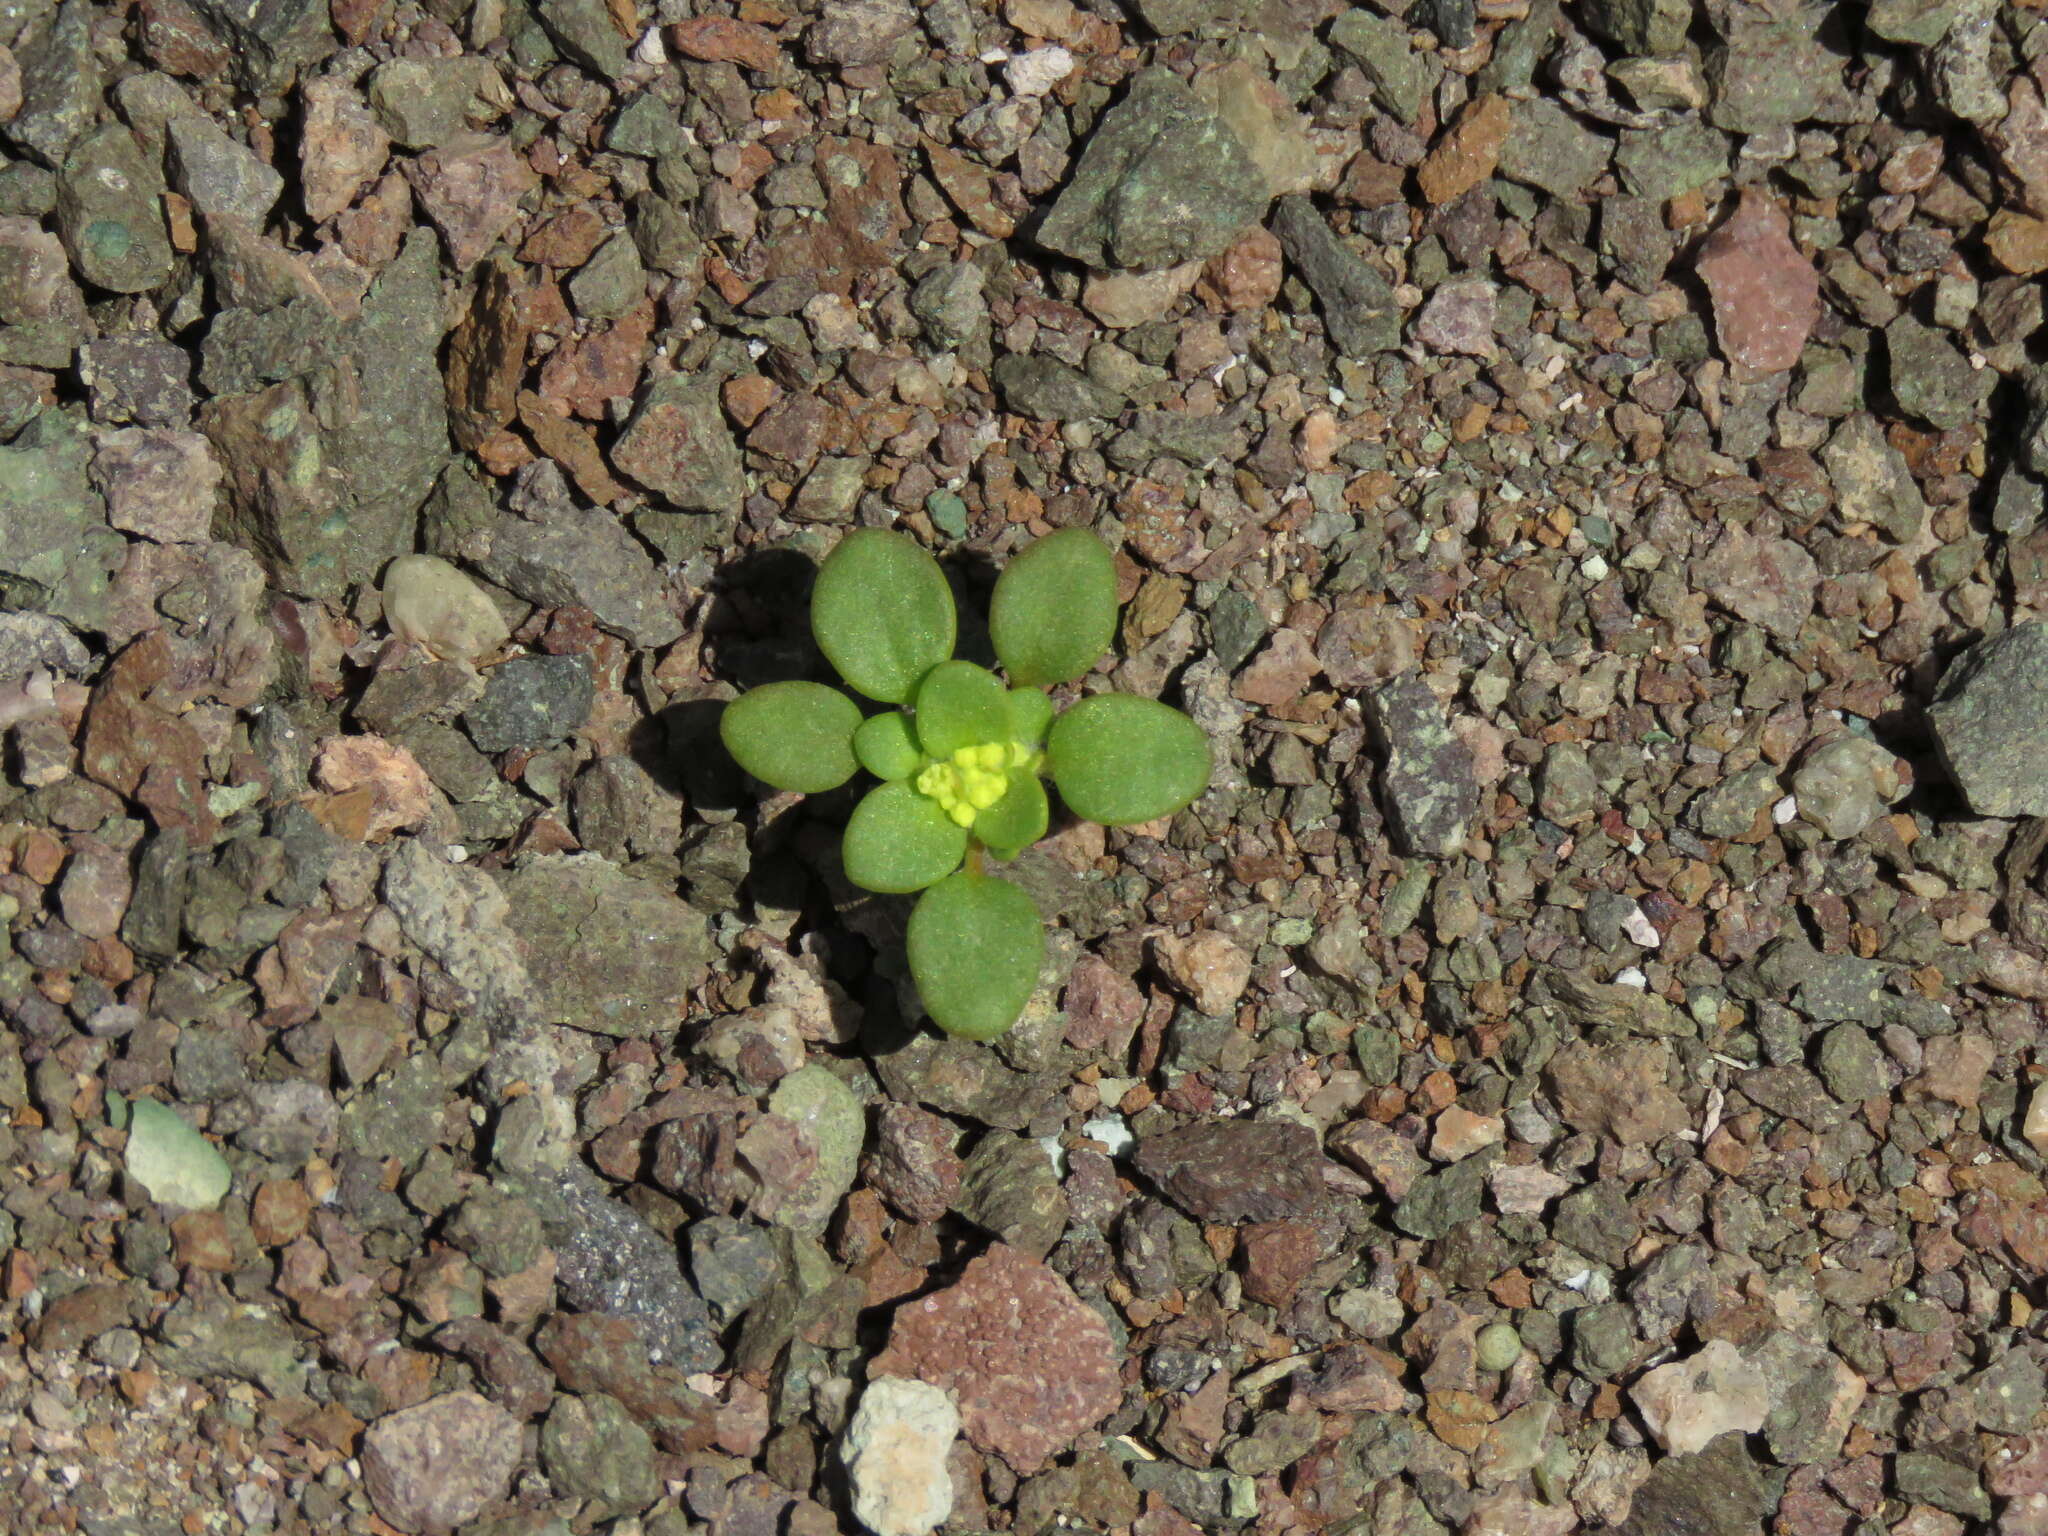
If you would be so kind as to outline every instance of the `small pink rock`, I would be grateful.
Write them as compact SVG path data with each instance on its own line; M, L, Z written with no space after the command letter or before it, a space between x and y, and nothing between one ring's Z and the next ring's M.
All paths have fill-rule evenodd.
M196 432L149 428L129 428L100 433L91 475L107 500L109 520L114 527L163 543L196 543L209 540L217 489L224 473L213 457L208 439Z
M1723 352L1732 360L1761 372L1780 372L1795 365L1820 314L1818 273L1790 239L1788 216L1780 206L1755 191L1745 189L1735 212L1704 243L1696 267L1712 299L1717 333Z
M1504 1121L1498 1116L1478 1115L1453 1103L1438 1114L1434 1123L1431 1150L1433 1156L1446 1161L1457 1161L1488 1146L1499 1144L1505 1137Z
M1265 708L1278 707L1300 698L1322 666L1301 632L1291 629L1276 631L1259 655L1239 673L1233 684L1233 692L1240 700Z
M325 78L306 82L301 90L304 111L300 152L303 202L309 219L318 224L348 208L360 191L377 177L385 165L391 143L388 135L378 124L354 89L341 79Z
M508 138L466 132L405 164L406 175L428 216L443 235L452 264L464 272L483 257L518 216L520 200L539 180Z
M1250 981L1252 958L1226 936L1209 929L1185 939L1166 934L1154 941L1154 954L1171 983L1182 992L1207 1016L1229 1015Z
M72 853L59 890L60 909L67 926L84 938L96 940L115 936L134 889L127 856L90 837L75 838Z
M377 1514L405 1533L439 1530L468 1523L507 1492L523 1451L520 1424L508 1412L474 1393L458 1391L378 1419L365 1433L361 1459L364 1483Z
M1495 355L1496 285L1481 276L1453 278L1438 285L1417 317L1413 329L1413 337L1432 352L1490 358Z
M361 788L370 791L370 805L363 840L379 841L393 831L417 825L426 819L431 807L431 785L425 771L409 751L372 735L331 737L321 745L313 765L312 778L319 787L339 796Z

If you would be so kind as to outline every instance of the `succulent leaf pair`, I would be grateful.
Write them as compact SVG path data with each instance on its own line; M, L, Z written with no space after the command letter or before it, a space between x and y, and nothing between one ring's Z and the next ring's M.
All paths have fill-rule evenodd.
M824 655L855 693L898 708L866 717L847 694L815 682L790 681L759 686L726 706L720 737L743 769L777 788L813 794L836 788L863 768L881 782L855 806L841 848L848 879L879 894L922 893L907 927L908 959L926 1009L943 1030L969 1038L992 1039L1016 1021L1035 986L1045 944L1040 914L1021 888L986 873L981 854L1007 862L1045 833L1050 815L1042 774L1076 815L1112 826L1142 823L1183 808L1207 788L1211 759L1204 734L1186 715L1154 700L1110 693L1085 698L1058 715L1044 688L1081 678L1109 647L1116 623L1116 573L1108 549L1084 529L1059 531L1027 547L1004 571L993 592L989 635L1005 677L952 656L958 619L944 575L931 555L904 534L863 528L848 535L822 563L812 596L812 631Z

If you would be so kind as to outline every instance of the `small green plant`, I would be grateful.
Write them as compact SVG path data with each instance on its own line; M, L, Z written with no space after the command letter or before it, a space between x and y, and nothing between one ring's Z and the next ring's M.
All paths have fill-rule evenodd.
M853 691L896 709L865 717L853 698L820 683L793 680L757 687L725 707L720 737L743 769L777 788L808 793L830 791L864 768L881 782L859 801L845 829L842 863L851 882L881 894L921 893L907 927L908 962L928 1014L948 1033L979 1040L995 1038L1015 1023L1034 989L1044 952L1043 922L1022 889L987 872L985 858L1008 862L1047 831L1046 775L1074 814L1109 826L1143 823L1185 807L1207 787L1211 768L1207 740L1188 716L1154 700L1112 693L1090 696L1057 714L1045 688L1082 677L1108 648L1117 622L1116 577L1109 550L1086 530L1058 531L1023 550L997 580L990 613L990 639L1007 679L953 655L957 614L944 576L933 557L904 534L872 529L851 532L822 563L812 597L812 631L825 656Z

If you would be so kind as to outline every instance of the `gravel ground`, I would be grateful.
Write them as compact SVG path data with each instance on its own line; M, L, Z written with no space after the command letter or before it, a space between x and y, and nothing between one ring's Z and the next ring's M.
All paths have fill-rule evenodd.
M1379 0L136 0L0 0L0 1528L10 1531L820 1536L832 1531L1399 1536L2044 1536L2048 1531L2048 1091L2048 370L2037 363L2048 255L2048 18L2034 0ZM1010 869L1053 920L1043 983L1016 1030L991 1048L922 1029L901 952L905 905L846 884L835 837L855 790L798 798L746 781L716 743L719 705L755 683L825 673L802 618L815 564L850 526L902 527L937 552L972 616L1007 556L1052 528L1091 526L1118 554L1118 648L1090 680L1183 706L1214 740L1213 787L1170 821L1112 832L1068 822Z

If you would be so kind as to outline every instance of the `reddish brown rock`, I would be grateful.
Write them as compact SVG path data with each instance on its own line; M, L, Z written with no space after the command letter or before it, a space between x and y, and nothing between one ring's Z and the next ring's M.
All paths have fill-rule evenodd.
M1231 314L1263 308L1275 301L1284 277L1284 255L1278 238L1262 227L1253 227L1240 234L1231 244L1205 264L1194 291L1211 307Z
M626 491L610 473L593 438L532 392L522 392L518 398L519 419L541 452L561 466L588 499L604 506L626 495Z
M1992 216L1985 233L1986 249L2006 271L2019 275L2030 276L2048 269L2048 220L2008 209L2001 209Z
M473 450L515 417L529 338L524 295L509 263L499 261L483 270L465 316L450 335L445 373L452 434L459 446Z
M1309 643L1298 630L1284 628L1275 632L1256 658L1239 673L1231 690L1241 700L1265 708L1273 708L1293 702L1301 697L1310 682L1321 670L1321 665Z
M914 1222L933 1222L944 1216L959 1191L963 1165L954 1148L960 1134L954 1125L937 1115L913 1106L884 1102L877 1112L874 1143L862 1163L863 1178L892 1206Z
M1277 1308L1288 1307L1309 1271L1323 1258L1324 1236L1316 1225L1298 1220L1250 1224L1241 1232L1239 1252L1243 1270L1243 1290L1246 1298Z
M105 939L116 935L132 895L133 883L127 856L89 836L75 837L59 891L59 907L65 922L73 931L88 939Z
M211 843L219 823L207 804L204 745L193 725L150 702L148 695L170 675L172 653L161 630L137 641L117 657L95 688L85 716L79 764L87 777L146 805L159 829L182 828L199 844Z
M564 270L579 267L592 256L612 232L600 214L587 204L577 204L552 217L526 237L518 252L520 260Z
M1819 275L1790 239L1788 216L1782 207L1756 191L1745 188L1735 212L1704 242L1696 266L1710 293L1720 347L1731 360L1762 372L1779 372L1794 366L1820 314Z
M312 768L312 780L321 788L339 796L362 790L367 793L369 806L361 840L380 843L394 831L418 825L425 820L431 806L431 786L426 773L409 751L372 735L330 737L321 744Z
M887 1348L870 1363L870 1376L911 1376L956 1393L967 1437L978 1449L1000 1456L1019 1474L1032 1473L1117 1408L1123 1396L1116 1347L1104 1321L1049 1267L1000 1242L968 1265L958 1281L946 1290L902 1304L896 1309Z
M1084 954L1073 968L1061 1003L1067 1018L1066 1043L1085 1052L1108 1050L1119 1056L1145 1013L1145 997L1135 982L1092 954Z
M1650 1143L1688 1127L1689 1119L1682 1100L1665 1084L1670 1058L1669 1048L1655 1041L1633 1041L1600 1048L1577 1042L1560 1051L1547 1070L1551 1089L1565 1123L1579 1130L1613 1137L1625 1145Z
M592 420L603 418L607 402L634 394L651 346L656 311L651 301L645 301L610 326L556 348L542 367L539 392L546 398L566 403L576 415Z
M1452 127L1433 145L1417 170L1417 184L1430 205L1441 205L1455 200L1492 175L1513 123L1510 104L1504 96L1490 94L1468 103Z
M774 71L781 58L781 50L772 33L760 25L721 16L707 16L685 20L670 27L667 34L670 45L686 57L706 62L725 62L762 72Z

